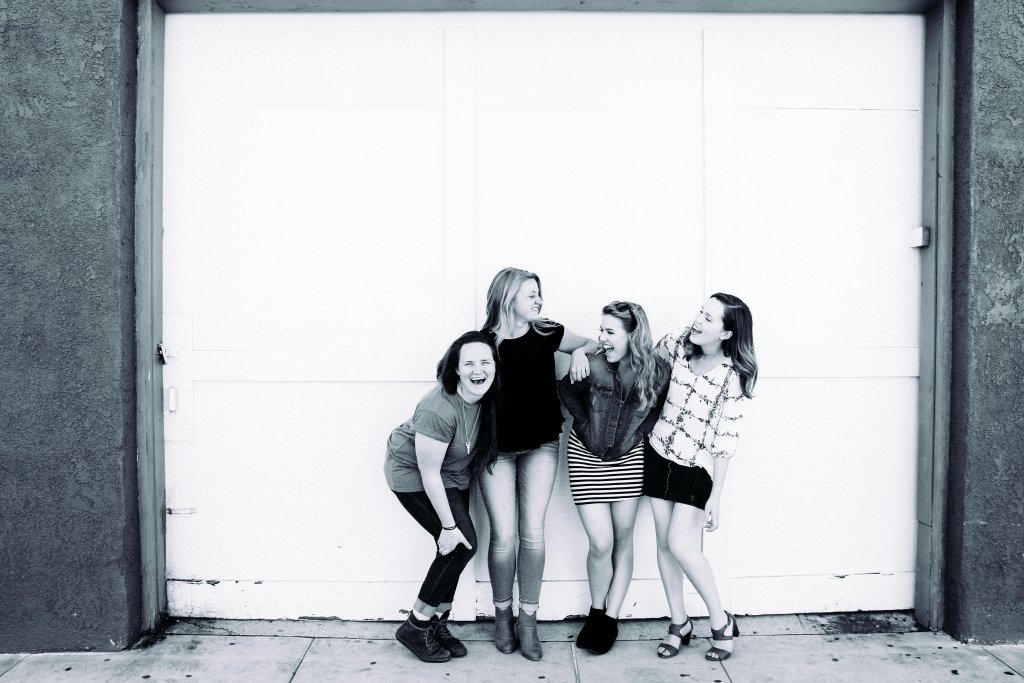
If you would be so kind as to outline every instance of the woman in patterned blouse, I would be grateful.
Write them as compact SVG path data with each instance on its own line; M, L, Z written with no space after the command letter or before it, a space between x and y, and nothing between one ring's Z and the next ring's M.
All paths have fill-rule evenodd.
M684 573L708 607L712 630L712 646L704 656L713 662L727 659L732 653L734 636L740 635L734 617L723 609L710 564L703 553L701 541L702 528L713 532L720 524L720 500L730 457L735 453L745 404L751 397L758 373L753 345L751 312L742 299L719 292L710 297L689 327L663 337L655 350L673 366L668 396L645 450L643 494L649 497L655 522L659 568L672 619L668 635L658 648L659 658L676 656L680 646L689 644L693 628L686 614L683 593Z

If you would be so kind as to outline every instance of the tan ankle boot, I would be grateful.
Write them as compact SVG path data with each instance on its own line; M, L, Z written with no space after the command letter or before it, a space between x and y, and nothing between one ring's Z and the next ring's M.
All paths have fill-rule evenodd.
M517 631L520 643L520 650L522 655L526 658L532 661L537 661L541 659L543 654L541 645L538 634L536 613L531 615L520 609L517 625Z
M495 631L494 640L496 648L501 652L505 654L509 654L515 651L518 644L515 629L515 621L511 607L503 609L495 608Z

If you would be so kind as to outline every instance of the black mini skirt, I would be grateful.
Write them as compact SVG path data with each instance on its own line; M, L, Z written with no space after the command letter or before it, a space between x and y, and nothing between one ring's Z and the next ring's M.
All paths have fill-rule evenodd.
M660 455L646 440L644 446L644 460L643 495L689 505L703 510L710 496L712 488L712 478L703 467L682 465Z

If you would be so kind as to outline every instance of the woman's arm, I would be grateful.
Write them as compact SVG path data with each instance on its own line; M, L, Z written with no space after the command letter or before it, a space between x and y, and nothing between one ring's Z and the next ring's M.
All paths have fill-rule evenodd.
M597 341L575 334L565 327L558 351L571 354L572 359L568 375L571 382L579 382L590 374L588 355L596 352L599 347Z
M654 353L665 361L671 366L673 364L675 351L679 339L683 333L670 332L664 336L657 343L654 348Z
M730 459L725 457L713 457L713 484L711 493L708 501L705 507L705 527L709 532L713 532L719 527L720 521L720 503Z
M589 420L589 415L587 410L588 402L586 396L590 385L589 378L574 383L567 375L557 383L558 394L563 404L574 420L574 428L583 424ZM577 430L578 435L583 430Z
M425 491L441 522L442 527L455 527L456 523L452 514L440 472L441 466L449 445L417 432L415 439L415 448L418 467ZM437 541L438 549L441 555L447 555L461 542L467 549L472 547L457 527L453 529L442 529Z

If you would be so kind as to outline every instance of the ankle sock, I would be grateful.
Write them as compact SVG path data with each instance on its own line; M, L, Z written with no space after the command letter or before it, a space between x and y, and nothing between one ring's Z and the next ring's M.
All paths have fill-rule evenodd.
M421 616L417 616L416 612L410 612L409 619L411 624L418 628L424 628L430 624L431 617L422 618Z

